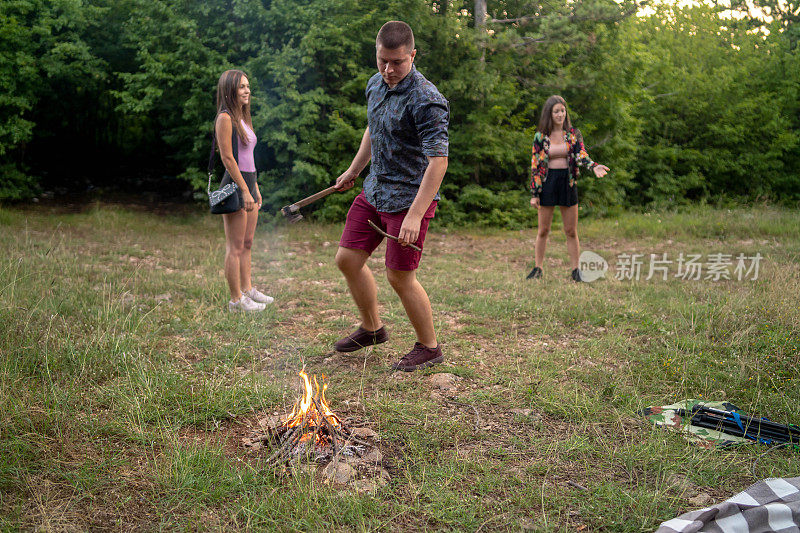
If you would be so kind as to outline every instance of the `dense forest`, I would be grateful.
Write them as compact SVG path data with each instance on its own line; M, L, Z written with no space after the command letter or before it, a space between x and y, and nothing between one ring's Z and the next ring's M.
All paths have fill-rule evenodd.
M795 206L800 200L800 7L798 0L766 0L689 6L621 0L131 0L1 0L0 13L0 200L11 201L89 191L156 189L174 197L203 199L206 183L205 166L215 112L214 91L221 71L240 67L251 76L254 128L266 148L269 169L260 175L266 209L274 209L328 185L349 165L366 123L364 85L375 69L374 36L385 21L400 18L415 28L418 68L451 101L450 166L443 186L442 217L449 222L516 227L533 217L527 202L531 143L543 102L550 94L562 94L593 158L613 168L607 178L582 177L581 200L584 212L602 214L618 208L670 206L688 202L772 202ZM329 197L315 213L322 219L341 219L354 192Z

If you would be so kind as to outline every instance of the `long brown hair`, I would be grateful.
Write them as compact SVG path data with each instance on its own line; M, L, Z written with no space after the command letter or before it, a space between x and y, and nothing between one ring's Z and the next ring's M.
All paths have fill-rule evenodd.
M222 112L227 112L231 117L232 125L243 145L247 145L247 136L241 123L242 119L252 130L252 123L250 111L250 104L243 105L237 104L237 91L242 77L249 77L242 70L228 70L223 72L218 81L216 97L217 103L217 116Z
M565 132L571 129L571 124L568 107L565 100L560 95L553 95L547 99L544 105L538 127L538 131L549 136L552 130L552 110L555 105L559 103L564 105L566 112L563 128Z

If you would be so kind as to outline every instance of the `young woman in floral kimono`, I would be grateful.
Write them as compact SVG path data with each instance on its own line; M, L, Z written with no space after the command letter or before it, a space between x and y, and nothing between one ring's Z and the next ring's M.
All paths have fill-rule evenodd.
M578 208L578 198L576 185L580 164L591 170L598 177L603 177L610 169L591 160L584 147L582 136L579 130L572 127L565 100L559 96L555 95L548 98L543 108L537 132L533 139L531 174L532 206L538 209L538 230L535 248L535 266L528 275L527 280L541 278L546 246L555 206L560 206L570 263L572 279L577 282L583 281L579 267L579 242L577 234Z

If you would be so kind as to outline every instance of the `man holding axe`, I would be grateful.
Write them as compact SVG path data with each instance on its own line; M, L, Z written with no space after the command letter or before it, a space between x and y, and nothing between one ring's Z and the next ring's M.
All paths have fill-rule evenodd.
M412 350L392 366L394 370L410 371L444 361L434 330L430 300L415 275L429 222L433 218L439 197L438 191L448 165L448 140L449 104L434 85L422 76L413 65L416 52L412 30L405 22L391 21L383 25L376 38L376 56L378 71L366 85L368 124L357 153L350 166L336 181L336 189L342 191L352 188L358 176L371 160L370 171L363 184L363 189L350 207L336 257L337 265L344 275L359 311L362 323L356 331L336 342L337 351L348 352L387 341L388 335L378 313L377 286L366 261L387 233L398 238L387 242L385 262L389 282L400 298L418 339ZM381 232L370 226L371 221Z

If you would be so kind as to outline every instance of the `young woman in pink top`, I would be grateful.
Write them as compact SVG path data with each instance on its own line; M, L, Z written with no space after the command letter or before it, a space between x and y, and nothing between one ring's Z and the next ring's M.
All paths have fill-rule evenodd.
M231 296L228 306L230 311L261 311L274 299L253 288L251 280L251 249L262 199L256 180L257 176L253 154L257 139L253 131L250 113L250 88L248 78L241 70L227 70L220 76L217 89L217 116L215 122L215 131L222 161L226 169L220 186L233 182L237 184L242 209L236 212L222 215L226 239L225 274Z
M579 282L583 281L579 266L579 242L577 234L578 208L578 198L576 184L579 174L579 165L583 165L594 172L597 177L602 177L609 171L609 167L593 162L585 150L581 133L571 125L565 100L559 96L555 95L548 98L543 108L538 130L534 137L532 152L531 178L532 206L538 209L538 230L535 248L535 266L528 275L527 280L541 278L546 245L555 206L560 206L572 272L571 276L574 281Z

